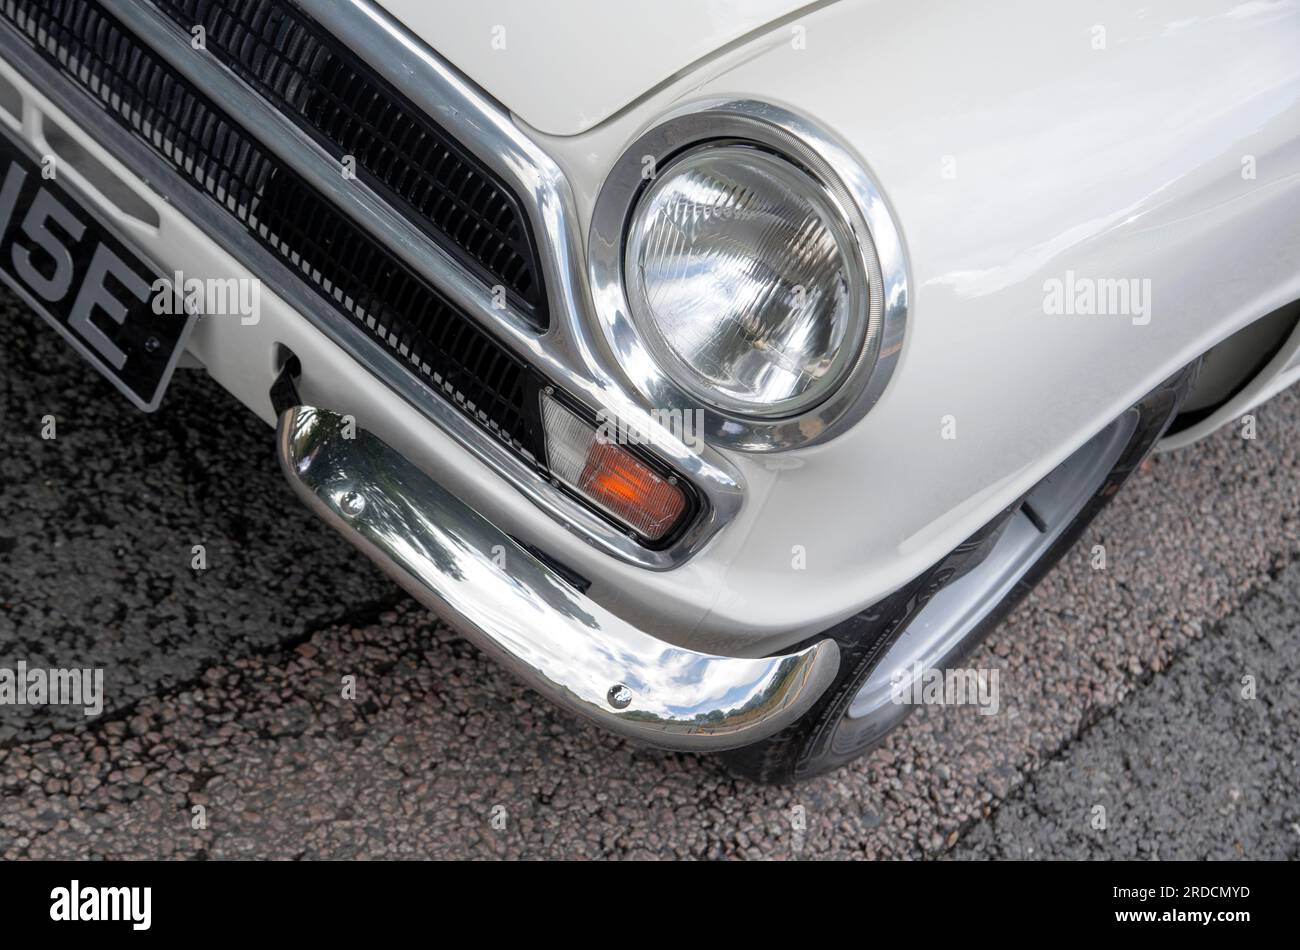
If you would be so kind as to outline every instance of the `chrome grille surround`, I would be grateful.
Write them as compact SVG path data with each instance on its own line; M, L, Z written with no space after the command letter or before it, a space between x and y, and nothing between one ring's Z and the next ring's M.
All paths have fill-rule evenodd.
M516 190L537 239L551 324L543 334L510 301L502 308L482 281L361 180L339 189L337 159L233 74L209 57L193 56L189 35L158 10L132 0L96 0L105 10L130 24L130 30L221 105L311 185L326 193L356 222L519 357L595 413L599 409L644 432L661 432L643 406L623 390L591 331L590 303L585 288L582 236L569 183L554 161L518 130L505 113L369 0L303 0L298 4L334 36L348 36L350 49ZM734 467L711 448L698 453L667 436L655 441L656 453L686 477L704 500L699 518L666 549L649 550L546 480L511 448L494 439L380 351L354 324L328 309L287 268L267 255L237 222L213 219L191 188L166 189L169 201L206 226L224 247L367 369L570 531L606 554L649 569L668 570L691 557L737 514L743 497ZM40 59L6 24L0 27L0 55L41 81L44 95L157 187L176 180L174 172Z

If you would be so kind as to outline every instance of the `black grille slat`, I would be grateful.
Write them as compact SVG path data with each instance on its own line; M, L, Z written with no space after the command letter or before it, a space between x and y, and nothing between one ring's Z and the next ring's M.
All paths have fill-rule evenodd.
M542 459L535 373L365 232L242 129L115 19L89 0L0 0L0 14L35 50L100 103L124 127L244 225L252 235L342 313L383 342L393 357L426 376L439 392L459 407L476 406L470 417L537 460Z
M359 175L434 239L474 270L489 285L501 284L516 305L542 330L548 325L539 264L523 210L512 191L452 137L299 8L283 0L152 0L155 6L188 32L196 25L204 26L207 50L267 100L303 127L337 158L353 155ZM410 143L426 142L423 152Z

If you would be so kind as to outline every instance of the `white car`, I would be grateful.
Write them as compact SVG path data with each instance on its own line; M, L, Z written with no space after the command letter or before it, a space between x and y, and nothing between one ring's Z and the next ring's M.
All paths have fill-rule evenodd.
M551 700L615 732L661 747L726 753L743 774L778 782L825 771L861 754L904 717L899 693L927 671L950 669L1047 569L1151 450L1189 444L1300 378L1300 4L1293 0L1010 0L990 3L755 0L663 0L651 6L592 0L0 0L0 275L143 410L156 408L176 365L199 366L277 430L280 460L294 493L413 594Z

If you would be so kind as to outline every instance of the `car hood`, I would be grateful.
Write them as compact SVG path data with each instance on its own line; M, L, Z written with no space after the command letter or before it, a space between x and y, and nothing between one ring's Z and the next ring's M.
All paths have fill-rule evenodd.
M382 7L525 122L546 134L574 135L596 125L685 68L735 40L806 7L824 5L800 0L658 0L653 4L631 4L614 0L477 0L473 3L420 0L377 0Z

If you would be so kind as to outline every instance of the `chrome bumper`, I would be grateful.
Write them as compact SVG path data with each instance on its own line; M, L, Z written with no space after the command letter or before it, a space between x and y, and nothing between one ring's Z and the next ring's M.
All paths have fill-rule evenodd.
M281 413L278 433L279 461L294 490L311 509L370 557L411 594L550 699L616 733L660 747L691 751L708 751L743 746L777 732L807 711L834 679L839 659L837 643L827 639L796 653L760 659L713 656L675 647L632 627L580 593L551 568L443 488L372 433L359 429L348 439L343 416L321 409L297 405Z

